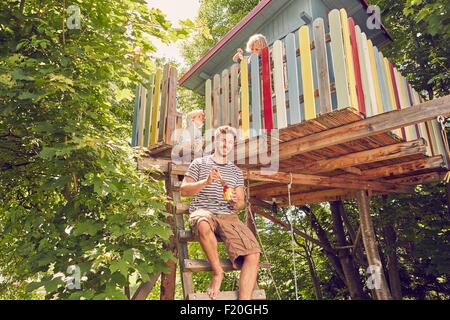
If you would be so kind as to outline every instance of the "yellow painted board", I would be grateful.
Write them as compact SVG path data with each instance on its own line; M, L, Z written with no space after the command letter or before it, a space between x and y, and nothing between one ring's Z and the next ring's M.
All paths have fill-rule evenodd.
M375 95L377 103L377 114L379 114L384 113L383 104L382 100L381 89L379 85L379 77L375 59L374 51L374 47L372 41L368 39L368 44L370 63L372 71L372 74L374 82Z
M387 81L388 93L390 104L390 110L396 110L396 104L395 100L394 89L392 81L390 74L389 62L387 58L385 56L383 60L386 76L387 74ZM402 134L400 129L396 129L392 131L398 136L402 138Z
M364 100L366 113L368 116L371 115L371 107L372 109L369 89L367 71L367 64L365 60L365 57L363 47L363 40L362 33L360 27L356 24L355 29L356 37L358 50L359 62L360 60L361 78L364 96Z
M356 88L356 81L353 57L352 47L351 47L349 26L347 13L345 9L340 9L340 15L341 19L343 40L345 55L347 75L348 75L348 82L350 98L351 107L352 107L358 110L359 109Z
M334 9L329 12L328 16L330 27L331 51L335 81L337 99L338 109L342 109L346 108L350 106L350 97L348 87L347 73L345 60L345 56L343 44L342 27L339 10Z
M281 39L274 42L272 53L274 66L273 75L276 106L277 122L277 128L279 129L287 127L287 118L285 92L284 74L283 53L283 45Z
M365 58L367 78L368 89L369 91L369 95L371 103L371 108L366 110L368 116L373 116L377 114L378 114L377 97L376 99L375 88L376 84L373 76L371 63L369 49L369 43L367 39L366 33L362 33L362 37L363 51Z
M242 139L248 139L249 137L249 98L249 92L248 69L248 58L244 57L241 61L240 71L241 73L241 106L242 128Z
M407 97L407 93L406 89L404 85L403 77L397 69L395 69L396 80L397 82L397 86L399 90L400 99L401 103L401 109L405 109L405 108L409 107L409 105ZM414 127L410 125L410 126L405 127L405 132L407 141L411 141L416 139L416 136L414 132Z
M313 76L311 55L310 44L310 35L308 26L302 26L299 31L299 39L301 70L303 92L304 100L305 120L315 119L316 115L315 103L314 94L314 89Z
M144 147L148 147L150 143L150 135L151 115L153 98L154 90L154 81L155 75L151 73L149 80L149 85L147 99L145 118L145 123L144 128L145 132L144 139Z
M156 72L155 79L155 86L152 105L151 131L150 144L150 145L154 145L157 143L158 135L158 122L160 106L161 92L161 91L162 70L158 69Z

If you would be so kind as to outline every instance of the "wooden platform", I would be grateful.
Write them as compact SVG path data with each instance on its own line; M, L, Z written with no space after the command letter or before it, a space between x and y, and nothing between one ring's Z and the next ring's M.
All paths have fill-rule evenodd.
M270 201L274 198L279 205L287 205L287 184L290 180L289 174L297 175L291 190L291 204L315 203L340 199L354 198L354 190L367 189L376 194L382 194L390 192L412 192L411 185L440 180L445 173L443 156L427 156L427 147L424 138L406 142L391 132L371 133L371 124L356 109L348 108L321 115L315 119L281 129L277 139L280 157L278 172L282 173L273 178L261 176L258 172L261 168L268 168L268 165L250 163L248 155L250 146L255 138L237 143L236 149L247 148L245 159L240 159L238 165L250 181L250 196L262 200ZM335 132L331 129L348 127L355 132L360 132L358 139L336 137L335 141L346 141L342 143L325 143L323 148L311 148L301 142ZM139 160L140 169L157 166L161 171L171 162L167 147L162 155L161 148L148 151L148 157ZM188 165L188 163L173 165L171 170L183 175ZM389 114L379 115L380 120ZM353 134L343 131L342 135ZM273 148L269 145L268 151Z

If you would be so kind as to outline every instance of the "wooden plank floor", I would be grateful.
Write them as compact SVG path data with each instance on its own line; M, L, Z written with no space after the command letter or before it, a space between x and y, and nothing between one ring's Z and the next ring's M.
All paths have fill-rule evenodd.
M390 132L388 132L321 149L294 155L288 159L280 161L278 171L292 173L308 173L300 169L305 165L321 160L334 158L358 152L396 144L403 142L401 138ZM279 143L287 142L299 138L362 120L364 117L358 110L347 108L320 115L314 119L279 130ZM321 186L299 185L293 185L291 191L296 204L303 204L302 200L317 202L328 201L340 198L344 199L353 196L353 192L349 190L333 189ZM385 167L415 160L428 158L425 154L412 154L414 155L403 156L388 160L366 163L352 167L353 171L340 169L317 173L323 176L340 176L357 178L359 171L363 176L365 171L372 169ZM250 182L250 195L259 199L270 201L274 198L279 202L285 204L287 200L287 187L285 183L263 182ZM410 184L419 184L422 178L428 181L439 178L445 169L438 165L433 168L428 168L401 175L376 178L380 181L418 176L418 178L407 179L406 182ZM149 156L170 161L170 151L164 146L149 151ZM245 163L237 165L245 171L250 169L254 170L269 166L258 164L249 164L248 154ZM165 153L160 153L163 148ZM400 182L405 183L405 179Z

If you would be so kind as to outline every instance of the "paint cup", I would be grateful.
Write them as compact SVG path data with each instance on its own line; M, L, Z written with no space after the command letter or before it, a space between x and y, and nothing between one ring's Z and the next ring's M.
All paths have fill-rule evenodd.
M229 187L226 185L224 185L223 188L223 192L224 200L226 201L230 201L232 199L232 195L234 191L234 188Z

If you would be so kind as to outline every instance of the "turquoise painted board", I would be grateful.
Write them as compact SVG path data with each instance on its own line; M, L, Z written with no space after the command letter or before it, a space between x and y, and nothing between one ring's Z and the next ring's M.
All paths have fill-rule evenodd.
M410 107L413 105L409 95L408 92L408 88L407 84L406 79L405 77L402 77L404 90L405 90L407 104L409 108Z
M379 52L377 47L373 47L375 58L375 60L377 67L379 84L381 93L381 99L383 102L383 111L388 113L389 109L389 99L388 101L386 82L383 65L383 58L380 57L381 52L380 51Z
M134 115L132 129L132 137L131 146L133 146L133 147L137 145L137 130L138 114L140 102L140 94L141 86L139 85L136 86L135 98L135 102Z
M212 114L212 83L211 79L208 79L205 84L205 126L206 134L207 134L205 138L207 143L210 143L212 140L212 132L211 132L213 127Z
M249 131L251 136L259 135L261 131L261 102L260 97L261 99L260 78L260 70L259 57L257 54L253 54L250 59L251 61L251 102L252 100L251 106L252 128L253 129Z
M228 70L229 69L226 69L222 71L221 93L221 99L222 103L221 108L222 124L225 125L230 125L230 74Z
M289 105L289 110L290 120L289 124L293 124L300 123L304 117L302 117L301 112L299 98L300 95L299 90L297 59L296 53L295 36L292 32L286 38L286 53L287 67L288 83Z

